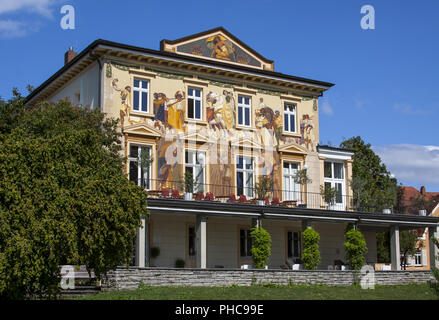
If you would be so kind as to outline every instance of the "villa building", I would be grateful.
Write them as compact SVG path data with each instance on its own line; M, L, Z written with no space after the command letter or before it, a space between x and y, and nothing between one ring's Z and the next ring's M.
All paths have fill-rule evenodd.
M161 40L159 51L102 40L95 41L78 54L70 50L66 54L66 65L29 95L26 103L31 104L44 100L55 101L66 99L85 108L98 108L111 117L120 119L124 157L128 159L125 170L128 178L149 191L148 207L150 215L142 219L144 227L139 229L136 245L135 266L175 267L177 260L183 260L185 267L208 268L238 268L252 264L250 228L262 224L272 237L271 255L267 268L278 269L300 263L302 248L302 231L311 225L320 235L321 269L333 268L337 261L345 261L344 234L349 223L364 233L368 249L366 259L368 264L376 264L376 232L391 230L392 269L399 270L399 230L425 228L436 233L439 217L359 212L356 208L349 182L352 176L352 151L319 145L319 98L334 84L275 72L273 61L266 58L221 27L176 40ZM257 183L267 176L273 183L268 192L258 196ZM192 173L193 187L184 200L184 176L186 172ZM159 256L150 257L151 248L160 248ZM154 160L150 166L143 164L148 155ZM298 181L298 172L310 179ZM335 191L329 197L323 190Z

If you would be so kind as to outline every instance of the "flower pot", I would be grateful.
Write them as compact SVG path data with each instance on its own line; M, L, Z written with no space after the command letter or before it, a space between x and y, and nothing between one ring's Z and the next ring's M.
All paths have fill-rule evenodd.
M266 204L265 200L257 200L257 204L261 206L264 206Z
M184 200L192 200L193 198L193 193L184 193Z
M422 216L426 216L427 214L427 210L423 209L421 210L419 210L419 215Z
M390 214L391 213L391 209L383 209L383 214Z

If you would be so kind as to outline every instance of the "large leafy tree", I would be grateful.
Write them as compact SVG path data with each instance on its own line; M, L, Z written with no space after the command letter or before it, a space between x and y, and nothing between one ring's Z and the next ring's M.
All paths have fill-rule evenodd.
M354 195L353 201L356 208L361 211L368 212L381 212L385 208L391 208L396 205L397 191L397 180L391 176L385 165L372 149L370 144L364 142L361 137L357 136L343 141L340 145L341 148L349 149L355 151L353 158L353 176L350 182L353 189Z
M56 293L60 279L59 264L84 264L100 278L104 277L108 271L123 263L130 263L136 229L140 224L140 217L147 214L146 192L126 178L123 172L124 159L119 155L121 150L116 120L106 119L100 111L74 107L67 102L60 102L56 104L44 103L31 107L23 107L23 98L16 91L14 98L0 106L0 296L4 298L22 298L29 295Z

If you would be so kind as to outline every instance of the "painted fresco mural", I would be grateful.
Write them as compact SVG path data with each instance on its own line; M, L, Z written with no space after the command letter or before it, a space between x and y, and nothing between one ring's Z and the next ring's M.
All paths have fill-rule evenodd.
M185 135L196 132L209 141L219 141L223 146L213 143L204 144L206 152L211 160L214 156L218 161L210 165L208 181L215 195L228 195L234 183L234 162L231 143L242 140L253 141L260 146L260 150L253 151L253 155L257 160L259 173L273 178L275 189L281 189L281 163L279 154L276 148L291 144L301 146L311 152L315 150L315 132L314 115L303 114L299 120L300 136L283 135L283 122L280 105L269 105L265 102L263 97L259 97L257 103L254 103L255 126L257 130L244 130L236 128L237 121L235 117L237 109L235 94L227 88L222 88L215 86L209 87L204 96L204 109L206 113L206 124L185 124L186 104L186 94L183 89L170 91L160 90L152 93L151 106L149 116L141 117L131 114L132 89L130 85L128 73L124 76L113 72L113 76L118 76L110 79L115 101L118 101L122 127L143 123L161 133L161 138L157 139L155 162L158 184L157 189L176 187L174 182L182 180L184 165L178 160L184 158L184 147Z
M259 67L261 67L261 63L227 38L220 34L218 34L201 39L177 46L177 51L179 52L214 58L221 60L229 61Z

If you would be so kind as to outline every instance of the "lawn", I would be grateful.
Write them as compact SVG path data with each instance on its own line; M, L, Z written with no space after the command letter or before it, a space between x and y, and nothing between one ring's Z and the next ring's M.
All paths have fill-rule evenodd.
M433 291L428 284L413 284L409 285L381 286L375 286L375 289L364 290L356 286L340 286L336 287L332 286L316 285L311 286L301 285L286 286L262 285L257 285L245 287L232 286L228 287L155 287L143 286L136 290L107 292L98 294L80 297L75 299L110 300L272 300L373 300L429 300L438 299Z

